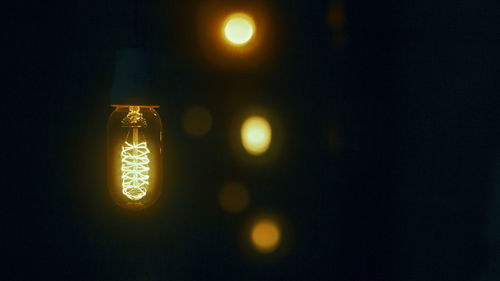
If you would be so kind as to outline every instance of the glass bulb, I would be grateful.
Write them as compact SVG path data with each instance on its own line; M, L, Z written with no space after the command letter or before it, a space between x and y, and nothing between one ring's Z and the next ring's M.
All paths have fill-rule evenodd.
M159 115L155 109L159 106L129 105L112 105L116 108L109 117L107 126L108 140L108 187L111 197L115 203L122 207L132 209L143 209L153 204L158 198L161 192L162 180L162 124Z

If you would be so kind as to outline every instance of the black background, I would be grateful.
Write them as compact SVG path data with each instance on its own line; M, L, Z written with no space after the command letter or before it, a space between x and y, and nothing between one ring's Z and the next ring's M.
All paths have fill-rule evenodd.
M165 191L157 204L144 212L130 213L113 206L105 187L106 120L110 113L109 92L113 81L114 51L129 38L131 1L109 1L12 2L2 12L5 87L2 92L3 153L2 232L3 280L473 280L499 280L500 210L498 149L499 101L499 4L495 1L346 1L342 36L326 23L330 1L264 1L274 33L268 55L258 66L234 69L215 65L202 56L196 21L200 1L153 1L142 6L144 40L160 54L158 76L160 114L164 121L166 141ZM233 118L246 106L264 106L277 118L276 137L282 140L274 158L265 163L251 164L239 161L231 149L230 131ZM253 254L240 239L245 223L259 212L278 214L285 226L282 248L269 256ZM246 184L251 194L251 205L240 215L228 215L217 207L217 190L226 180L238 180ZM182 129L182 114L195 103L208 107L214 119L212 130L202 138L189 137ZM220 6L245 5L244 1L220 1Z

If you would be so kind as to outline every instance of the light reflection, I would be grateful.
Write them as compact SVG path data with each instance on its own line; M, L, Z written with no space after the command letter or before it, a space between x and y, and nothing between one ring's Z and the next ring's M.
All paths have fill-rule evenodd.
M271 127L268 121L264 118L260 116L253 116L246 119L243 123L241 129L241 138L242 144L246 151L250 154L255 155L259 155L267 151L270 145L272 136Z
M270 253L274 251L279 245L281 240L281 232L280 228L277 223L272 220L268 219L261 219L254 224L251 229L250 233L250 237L252 244L256 250L262 253Z
M223 26L224 34L225 38L231 43L235 45L243 45L247 43L253 37L255 30L255 25L253 19L249 16L245 14L241 13L236 13L229 16L225 21Z

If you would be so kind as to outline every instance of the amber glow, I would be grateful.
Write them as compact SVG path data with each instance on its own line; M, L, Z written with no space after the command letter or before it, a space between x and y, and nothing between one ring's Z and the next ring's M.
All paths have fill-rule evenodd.
M131 144L125 141L125 145L122 148L122 189L123 194L132 200L138 200L145 196L147 192L147 188L149 184L148 180L149 162L148 155L149 151L146 142L144 142L137 144Z
M247 189L242 184L234 183L228 183L220 190L218 195L219 203L222 209L227 212L232 213L236 213L240 212L244 210L248 204L249 200L249 195Z
M147 208L157 201L162 191L163 173L163 149L162 140L163 136L161 118L156 110L159 106L151 105L114 105L114 109L108 118L107 127L107 184L110 197L118 206L132 210L139 210Z
M225 38L231 43L235 45L243 45L250 41L254 34L255 30L255 23L251 17L243 13L235 13L226 18L223 27L223 33Z
M269 253L274 251L279 245L281 238L281 232L279 227L274 221L267 219L261 219L254 224L251 230L250 236L252 244L256 250L262 253Z
M146 141L139 142L139 128L146 126L148 125L142 114L139 106L130 106L128 115L122 120L122 126L129 129L129 136L131 131L132 144L125 140L123 147L122 145L121 160L122 164L121 168L122 174L122 193L130 199L133 200L139 200L144 197L147 193L149 174L148 176L149 166L149 160L148 156L149 152Z
M345 12L343 7L341 3L339 2L333 2L330 7L328 12L327 21L329 25L333 30L338 31L342 29L343 29L345 22Z
M241 129L241 140L243 146L247 152L253 155L258 155L263 153L268 150L271 140L271 128L268 121L264 118L260 116L253 116L246 119L243 123Z

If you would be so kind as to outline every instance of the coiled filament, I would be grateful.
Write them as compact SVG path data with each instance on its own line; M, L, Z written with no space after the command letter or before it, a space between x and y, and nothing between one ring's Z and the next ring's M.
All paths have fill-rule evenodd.
M121 169L122 173L122 193L130 199L133 200L139 200L146 195L149 182L149 160L148 156L149 150L146 142L143 142L135 144L131 144L126 141L122 148L121 157L122 165Z

